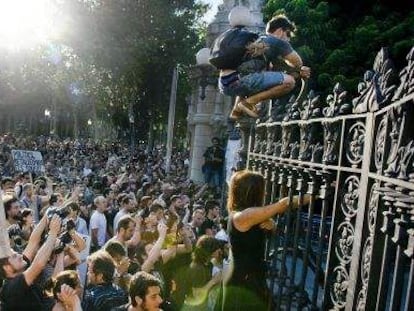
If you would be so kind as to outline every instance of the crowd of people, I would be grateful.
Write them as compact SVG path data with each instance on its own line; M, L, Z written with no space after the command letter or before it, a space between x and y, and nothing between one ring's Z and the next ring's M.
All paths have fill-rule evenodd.
M55 137L14 137L11 133L1 136L1 188L10 243L13 251L0 261L0 274L4 281L0 297L3 310L112 310L128 310L140 310L138 306L152 304L143 309L180 310L184 309L213 310L218 296L218 285L221 280L221 272L226 261L228 242L222 204L216 191L207 184L197 185L188 178L188 154L183 152L174 151L170 171L167 175L162 149L147 150L142 146L132 151L129 147L118 142L97 144L87 140L61 140ZM45 172L38 174L31 172L14 172L11 150L41 151L45 166ZM146 298L139 280L152 285L150 303ZM209 294L199 301L203 291Z
M148 150L147 146L139 146L133 149L120 142L94 142L90 140L60 139L56 137L14 137L11 133L1 136L0 149L1 192L5 215L4 226L10 242L0 237L0 277L3 281L0 293L1 310L65 310L80 311L141 310L236 310L271 310L271 293L267 290L264 263L266 231L275 231L275 225L271 217L299 204L297 198L283 198L275 203L264 206L265 187L263 175L248 171L235 172L231 178L226 212L219 195L223 182L222 173L224 154L217 138L213 138L211 147L204 152L205 163L202 169L206 180L205 185L197 185L188 178L188 153L175 150L168 171L163 148ZM286 94L293 89L295 77L281 72L260 71L244 75L237 68L223 66L220 72L219 85L223 94L238 96L230 116L235 120L244 113L257 118L256 101ZM280 56L287 62L292 64L296 77L309 78L310 68L302 65L302 60L288 43L296 27L284 16L277 16L268 23L267 34L259 39L273 57ZM39 151L43 156L44 169L41 173L15 171L11 150ZM309 196L301 197L301 204L309 203ZM246 62L255 61L264 55L256 55ZM230 25L238 29L242 24L236 21Z

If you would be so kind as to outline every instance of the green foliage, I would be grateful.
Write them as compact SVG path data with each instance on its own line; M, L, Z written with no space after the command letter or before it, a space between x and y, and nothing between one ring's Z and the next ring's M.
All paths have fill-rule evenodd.
M365 71L371 68L376 55L382 47L388 47L392 58L396 60L397 67L405 64L405 56L414 44L414 11L394 5L389 5L384 1L365 1L361 2L345 1L291 0L267 0L264 10L265 21L277 14L284 13L298 26L297 36L292 40L292 44L304 60L305 64L312 68L312 86L319 92L326 95L331 92L335 83L340 82L351 92L356 93L356 88Z
M1 53L0 68L2 68L0 101L14 103L18 100L34 106L41 104L27 98L41 97L42 108L38 110L43 114L43 108L50 106L52 97L56 100L59 112L53 111L57 118L84 109L79 118L96 118L110 122L121 130L130 128L130 115L134 116L137 138L146 140L151 124L166 124L173 67L180 63L180 77L177 98L177 120L185 120L187 106L185 98L189 91L185 68L196 61L194 56L199 47L200 37L203 33L205 25L198 21L206 9L205 5L196 4L194 0L125 0L121 1L105 0L60 0L55 3L65 31L61 34L60 39L23 55Z

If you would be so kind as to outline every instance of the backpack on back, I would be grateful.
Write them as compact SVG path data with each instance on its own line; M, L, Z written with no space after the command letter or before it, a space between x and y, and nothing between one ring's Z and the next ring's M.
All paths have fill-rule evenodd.
M240 27L236 27L228 30L223 33L214 41L211 51L211 56L209 59L210 64L214 66L219 69L236 69L245 59L248 44L254 41L258 38L258 34L251 32Z

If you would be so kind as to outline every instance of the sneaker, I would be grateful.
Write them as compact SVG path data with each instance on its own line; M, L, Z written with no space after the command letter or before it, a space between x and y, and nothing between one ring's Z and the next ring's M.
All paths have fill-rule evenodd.
M258 118L258 116L256 108L254 104L251 104L245 101L246 100L241 100L237 103L237 107L249 116L253 118Z

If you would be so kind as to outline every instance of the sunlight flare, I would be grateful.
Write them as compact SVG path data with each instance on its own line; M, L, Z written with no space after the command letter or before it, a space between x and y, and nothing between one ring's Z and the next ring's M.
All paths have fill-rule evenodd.
M0 46L12 49L20 49L29 48L41 43L44 43L58 35L58 28L54 21L55 19L56 9L52 0L0 0Z

